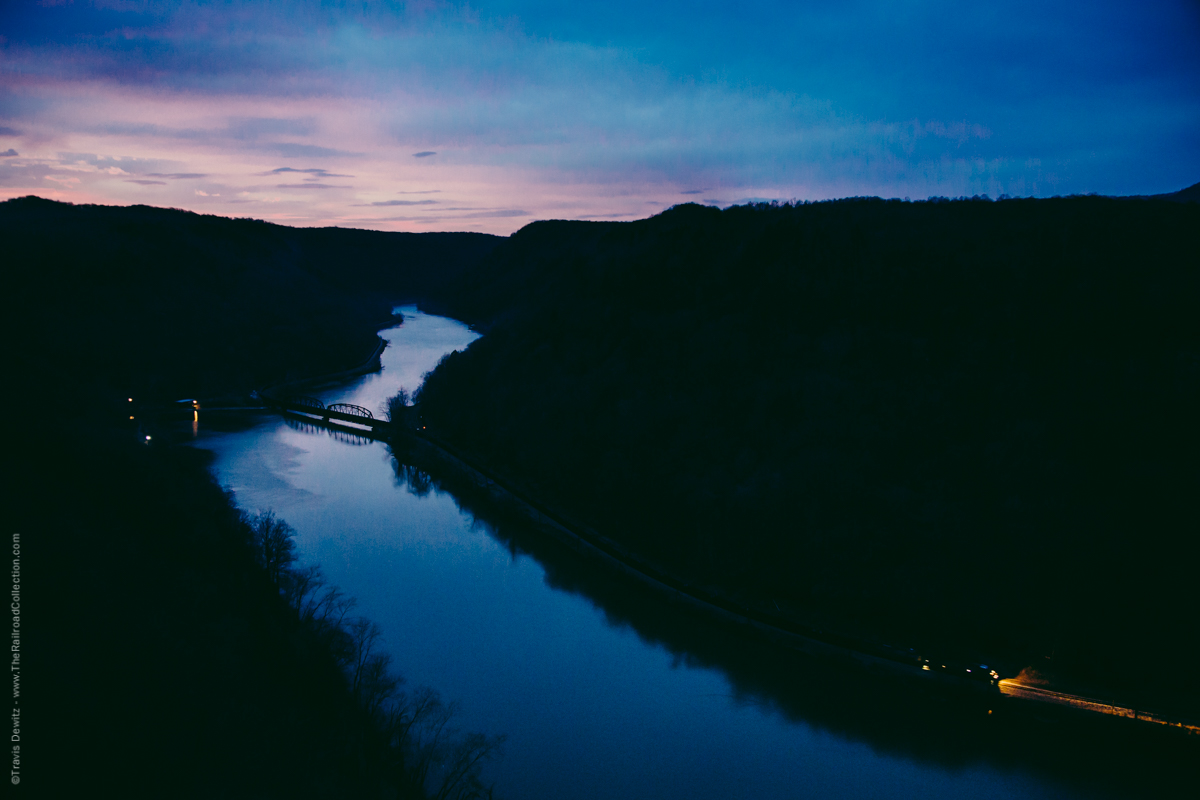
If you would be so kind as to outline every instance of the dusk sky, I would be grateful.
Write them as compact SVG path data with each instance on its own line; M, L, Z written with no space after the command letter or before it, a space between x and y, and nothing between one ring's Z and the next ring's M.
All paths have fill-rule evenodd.
M822 199L849 196L1146 194L1175 191L1200 180L1200 3L1188 0L983 2L665 2L517 0L473 3L295 2L3 2L0 6L0 200L30 194L75 202L156 205L301 225L328 225L410 231L477 230L507 234L536 219L638 219L688 200L723 206L755 200Z

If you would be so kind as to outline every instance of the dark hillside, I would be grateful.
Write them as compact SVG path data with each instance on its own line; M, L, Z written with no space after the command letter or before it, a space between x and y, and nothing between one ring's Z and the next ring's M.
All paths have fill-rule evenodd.
M489 795L479 779L479 764L497 751L500 739L446 728L454 710L430 688L406 686L377 642L378 628L355 614L352 599L322 581L317 567L295 565L289 526L271 515L246 516L207 470L207 453L143 442L97 419L63 422L57 426L21 426L13 433L17 468L9 482L13 505L14 587L14 622L21 624L13 641L14 727L19 728L23 788L39 797L98 796L196 798L479 798ZM114 776L113 760L128 761L129 768Z
M362 797L351 733L362 724L332 653L311 631L303 629L254 560L244 524L230 501L207 475L201 452L150 449L79 428L68 437L52 432L36 437L37 462L25 464L12 485L22 499L13 526L22 536L25 624L22 707L25 782L42 796L107 795L114 752L126 753L131 773L121 782L120 795L131 797Z
M1169 201L1191 203L1200 202L1200 183L1196 183L1184 189L1171 193L1150 196L1152 199L1171 200Z
M901 202L861 199L789 207L677 208L634 223L533 223L465 275L450 308L490 333L437 368L419 398L429 429L594 526L692 579L801 618L911 643L942 644L1158 700L1197 697L1191 672L1200 636L1195 615L1200 434L1200 268L1193 252L1200 206L1151 200L1081 197L1045 200Z
M142 437L129 413L127 394L152 418L156 402L247 391L276 380L354 368L370 355L395 302L426 298L492 249L499 238L474 234L394 234L334 229L307 230L144 207L72 206L31 197L0 203L8 342L8 457L14 541L20 547L23 625L20 706L25 787L39 796L424 798L429 785L498 745L490 736L443 736L436 747L420 737L445 722L451 710L429 689L401 687L384 654L374 652L370 621L356 618L343 597L306 570L290 569L281 525L266 539L259 518L245 518L215 481L201 452L167 445L168 436ZM463 768L451 797L480 797L477 769Z
M405 234L343 229L295 229L253 220L239 220L150 207L77 206L29 197L0 203L0 238L4 243L8 287L5 296L19 372L60 377L76 386L88 385L105 395L135 394L145 399L173 399L247 389L282 379L345 369L365 360L375 346L375 328L390 318L394 302L423 298L439 290L493 248L499 237L476 234Z

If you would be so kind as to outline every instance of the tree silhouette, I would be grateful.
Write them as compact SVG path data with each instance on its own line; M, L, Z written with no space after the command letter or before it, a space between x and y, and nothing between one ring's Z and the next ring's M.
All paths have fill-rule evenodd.
M247 520L253 535L253 542L260 564L266 571L272 582L279 586L283 584L282 577L295 561L294 529L284 521L276 518L273 511L267 510L250 517Z

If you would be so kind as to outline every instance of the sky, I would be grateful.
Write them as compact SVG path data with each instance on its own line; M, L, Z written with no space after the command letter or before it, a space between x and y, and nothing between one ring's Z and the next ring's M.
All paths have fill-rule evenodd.
M420 2L0 0L0 200L30 194L77 203L144 204L303 226L330 225L400 231L474 230L506 235L537 219L640 219L684 201L716 205L861 196L904 197L1162 193L1200 182L1200 0L954 2L665 0Z

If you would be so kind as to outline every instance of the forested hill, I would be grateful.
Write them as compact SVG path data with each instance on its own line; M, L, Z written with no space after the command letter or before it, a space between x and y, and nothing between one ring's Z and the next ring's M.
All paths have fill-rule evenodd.
M628 223L541 222L525 227L464 276L449 310L489 330L486 336L438 366L418 398L429 429L598 529L689 578L793 616L880 635L890 642L947 643L1082 682L1195 702L1194 661L1200 640L1194 596L1200 478L1200 264L1194 255L1200 205L1142 199L1076 198L907 202L859 199L792 206L676 207L648 220Z
M76 206L29 197L0 203L10 381L7 450L12 467L13 541L25 557L24 734L27 776L45 797L94 795L117 742L138 761L119 789L129 797L426 797L425 781L459 770L447 790L478 797L477 773L463 761L495 746L491 737L445 735L449 709L428 689L402 694L367 620L348 615L350 601L308 569L292 569L288 527L273 517L245 517L209 471L210 460L192 448L172 447L169 427L143 437L160 401L244 392L281 379L344 370L367 360L395 303L432 297L490 251L501 238L474 234L403 234L337 229L299 229L148 207ZM439 726L435 741L422 726Z
M123 207L75 205L28 197L0 203L0 238L4 243L11 342L20 372L114 396L136 393L144 399L172 399L248 389L282 379L345 369L365 360L374 348L376 327L390 318L393 302L430 297L493 248L501 238L475 233L405 234L334 228L306 229L143 206Z

